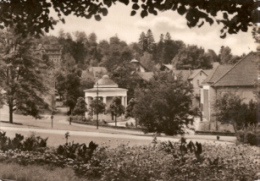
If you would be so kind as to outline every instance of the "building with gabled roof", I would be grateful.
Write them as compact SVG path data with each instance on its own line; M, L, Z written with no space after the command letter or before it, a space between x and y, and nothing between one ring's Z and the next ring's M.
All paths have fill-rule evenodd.
M134 59L133 58L130 62L134 67L135 71L138 72L147 72L147 68L142 65L138 60Z
M214 122L217 121L214 115L215 111L214 107L216 100L226 93L231 92L241 97L246 104L251 100L255 100L256 83L258 72L257 64L260 60L259 54L252 52L244 57L234 65L221 65L217 66L203 83L203 86L201 92L201 96L202 112L203 116L206 121Z
M91 73L92 73L95 78L102 78L102 76L107 74L108 72L106 68L104 67L91 67L87 70Z
M63 48L62 45L56 43L54 44L39 44L37 48L36 47L36 51L40 52L43 55L44 54L48 56L49 60L53 62L56 65L61 63L62 57L62 52Z
M137 72L137 75L143 79L143 80L148 81L149 81L153 78L154 74L153 72Z

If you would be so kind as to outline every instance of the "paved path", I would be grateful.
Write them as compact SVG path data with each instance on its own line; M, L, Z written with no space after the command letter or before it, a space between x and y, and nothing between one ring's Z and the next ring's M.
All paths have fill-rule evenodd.
M153 134L144 134L143 132L136 130L131 130L119 129L104 127L99 127L98 131L95 126L73 123L70 126L65 115L54 115L54 126L55 127L51 128L51 121L49 116L47 116L43 119L37 120L28 116L18 115L14 115L14 120L16 124L10 124L6 122L0 122L0 129L7 132L11 137L18 133L29 136L32 133L39 134L37 135L48 137L51 142L53 142L53 145L61 144L65 139L64 134L69 131L72 140L77 140L85 142L92 140L102 142L106 142L110 140L119 141L117 140L130 141L134 144L150 144L153 138ZM186 138L196 141L203 142L216 142L222 144L226 142L230 143L234 143L236 139L235 137L227 136L221 136L220 141L216 141L216 136L204 135L185 135ZM180 138L180 136L174 136L176 137L168 136L159 136L157 140L165 141L169 140L174 141L178 141ZM8 121L8 114L1 114L1 120Z

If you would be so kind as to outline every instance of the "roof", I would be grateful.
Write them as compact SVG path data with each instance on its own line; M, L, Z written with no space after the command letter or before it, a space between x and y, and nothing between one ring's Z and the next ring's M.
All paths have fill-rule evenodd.
M57 44L39 44L37 48L38 50L42 49L49 50L61 50L62 49L62 45L55 43Z
M132 63L139 63L139 61L135 59L133 59L129 62Z
M6 91L0 88L0 94L5 94L6 92Z
M82 78L83 79L87 79L88 78L94 80L95 79L92 73L91 73L87 70L86 70L82 71L81 79Z
M118 86L118 84L117 84L111 79L110 79L108 75L105 75L95 83L94 88L99 87L115 88L119 87Z
M193 79L201 72L202 72L208 76L212 70L213 69L209 70L197 69L193 70L192 69L192 74L190 75L188 79Z
M203 82L203 84L211 84L213 83L226 73L232 66L233 65L218 65L218 66L214 68L208 76Z
M127 89L114 87L115 88L111 87L113 88L105 87L97 87L99 88L95 87L93 88L84 90L84 92L98 92L96 91L101 92L112 92L125 91L123 92L127 91Z
M182 80L187 81L185 80L189 80L188 79L192 73L191 70L174 70L173 74L174 73L176 75L181 75L182 76Z
M100 72L107 73L108 72L106 68L104 67L91 67L90 66L89 71L95 73L96 72Z
M143 80L150 81L150 80L154 75L154 73L152 72L137 72L137 73Z
M260 60L259 54L252 52L243 58L238 62L230 69L224 74L215 81L214 86L251 86L255 85L255 82L257 78L258 73L257 66L257 62L259 62Z
M201 69L194 69L196 70L192 70L192 72L188 79L194 79L192 78L196 77L196 75L200 73L200 72L204 70Z
M203 71L208 77L210 75L213 70L214 69L206 69L208 70L203 70Z
M162 65L170 70L174 69L173 68L173 65L171 64L164 64Z

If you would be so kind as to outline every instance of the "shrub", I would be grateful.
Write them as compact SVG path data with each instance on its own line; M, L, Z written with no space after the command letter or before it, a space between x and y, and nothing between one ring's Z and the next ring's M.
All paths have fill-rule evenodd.
M237 139L239 142L248 144L256 146L260 146L260 132L258 129L257 131L257 126L253 125L250 126L246 127L245 127L237 132Z
M24 142L23 141L23 145L22 150L31 151L36 150L41 148L45 148L47 146L47 142L48 138L46 138L44 139L38 136L37 137L34 135L29 136L31 137L26 138Z
M89 121L84 117L86 116L75 115L73 116L71 116L72 121L79 122L84 122Z
M247 136L247 142L251 145L257 145L258 143L257 134L256 134L252 132L248 132L246 138Z
M134 127L134 125L132 121L130 124L131 127Z
M57 149L56 153L59 155L61 155L66 158L74 159L75 160L82 161L85 163L87 163L91 158L94 151L94 150L99 146L92 141L91 141L87 148L86 144L73 143L67 143L63 145L60 145Z
M24 136L18 134L17 133L13 139L11 139L7 137L5 132L0 132L0 150L7 151L7 150L11 150L20 149L26 151L31 151L36 150L41 148L45 148L47 146L47 142L48 138L42 139L44 138L39 137L35 137L35 135L32 135L24 140Z
M159 142L157 141L148 146L137 146L131 147L123 144L116 148L100 148L96 150L88 164L77 166L77 172L89 179L112 180L121 180L125 181L138 180L176 180L180 181L193 180L205 180L209 181L224 180L253 180L256 174L259 170L259 165L257 165L258 157L257 150L251 147L244 146L222 145L204 144L189 142L183 139L179 142Z
M122 144L114 149L107 146L97 147L96 143L90 142L87 147L85 144L71 143L59 146L56 150L46 149L42 153L38 151L33 151L9 150L4 152L0 152L0 158L1 162L10 162L14 161L24 165L37 164L51 165L55 166L64 167L68 166L74 169L76 175L83 177L90 180L118 180L123 181L140 180L144 181L167 180L176 180L180 181L195 180L209 181L226 180L247 181L255 180L256 176L260 169L259 164L259 153L258 148L245 145L240 145L224 144L220 145L207 143L203 144L198 143L194 143L183 138L178 142L161 142L157 141L156 136L152 144L145 146L135 146L131 147L126 144ZM5 138L7 136L1 135Z

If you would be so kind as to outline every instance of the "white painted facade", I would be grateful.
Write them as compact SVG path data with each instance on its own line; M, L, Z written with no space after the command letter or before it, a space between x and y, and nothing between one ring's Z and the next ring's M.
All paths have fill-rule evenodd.
M125 108L127 105L127 89L119 88L117 87L119 86L106 75L105 75L100 79L98 80L94 86L94 88L85 90L85 101L87 104L87 108L89 108L89 106L92 100L97 98L102 100L106 105L106 109L108 109L109 108L113 98L116 97L121 97L121 103ZM85 115L88 116L88 112L86 112Z

